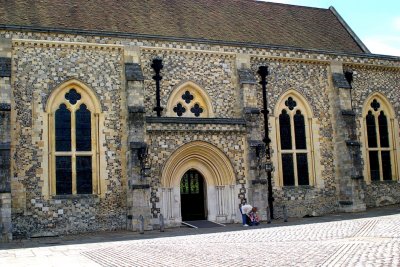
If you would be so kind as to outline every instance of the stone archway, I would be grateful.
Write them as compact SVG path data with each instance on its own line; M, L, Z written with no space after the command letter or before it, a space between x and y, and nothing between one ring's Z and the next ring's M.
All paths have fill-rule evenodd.
M236 187L234 170L230 161L224 153L216 147L206 142L199 141L195 141L184 145L177 149L170 157L163 168L161 182L162 191L161 194L161 211L168 225L178 224L182 221L181 206L181 196L180 183L183 176L190 170L195 170L201 174L204 179L206 189L205 196L205 200L207 219L211 221L222 222L231 222L236 218L237 206Z

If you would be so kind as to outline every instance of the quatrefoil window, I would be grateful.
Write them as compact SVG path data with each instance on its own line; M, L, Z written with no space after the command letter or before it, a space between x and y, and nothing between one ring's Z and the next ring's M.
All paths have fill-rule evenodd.
M203 118L214 117L211 104L211 100L204 89L192 82L189 81L184 83L178 87L172 90L167 102L166 111L166 116L175 117L199 118Z
M371 107L375 110L373 111L377 111L380 107L380 103L375 99L374 99L371 104Z
M191 109L190 111L197 117L199 117L202 112L203 114L203 107L202 109L198 103L196 103Z
M182 99L188 104L190 104L190 103L194 98L194 96L188 91L187 91L182 95Z
M67 93L65 95L65 99L66 99L71 103L69 104L74 105L78 102L77 101L81 99L81 95L74 89L72 89Z
M288 100L285 101L285 105L290 109L288 110L293 110L297 105L296 101L294 101L292 97L289 97Z
M180 104L179 102L176 107L173 108L173 111L180 117L186 112L186 108L182 106L181 102Z

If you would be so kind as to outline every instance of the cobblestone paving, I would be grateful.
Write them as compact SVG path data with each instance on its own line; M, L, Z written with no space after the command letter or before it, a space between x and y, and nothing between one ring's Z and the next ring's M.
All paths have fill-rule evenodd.
M130 240L84 244L78 244L32 248L0 250L0 266L130 266L282 266L400 266L400 214L387 216L308 224L259 228L254 227L244 228L240 231L229 231L203 234L179 236L171 236L148 239Z

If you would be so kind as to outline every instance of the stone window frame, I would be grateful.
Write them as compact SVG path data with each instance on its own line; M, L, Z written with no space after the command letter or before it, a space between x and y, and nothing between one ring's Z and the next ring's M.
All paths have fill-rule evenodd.
M76 182L76 167L74 161L76 164L76 156L92 156L92 195L100 195L101 191L100 174L100 122L102 114L102 109L99 100L92 90L83 83L76 80L72 80L64 83L53 91L47 101L46 110L47 114L48 136L47 134L48 158L48 192L50 196L65 196L56 194L56 168L55 164L56 160L56 156L71 156L72 162L72 195L77 195ZM85 152L79 152L73 151L76 145L74 140L75 118L72 114L78 110L81 104L85 104L91 115L91 151ZM63 152L55 152L55 113L61 104L65 104L71 112L71 151ZM69 92L71 89L75 89L82 97L74 104L72 104L65 98L65 94Z
M171 117L180 117L184 118L191 117L196 117L190 110L197 102L204 111L196 118L210 118L214 117L213 107L212 106L212 102L210 98L206 92L202 87L191 81L187 81L180 85L175 88L170 95L167 102L166 112L166 116ZM174 108L179 104L183 105L181 106L187 110L182 116L178 116L174 111ZM193 99L190 103L186 103L184 99L182 99L182 95L184 95L186 91L189 91L192 96L193 94Z
M295 114L296 110L300 110L305 119L306 141L307 149L303 151L307 151L307 158L309 177L309 185L298 185L296 166L294 163L295 175L295 187L304 186L316 186L321 188L324 186L324 182L321 178L321 168L320 164L317 164L317 160L320 159L320 145L318 140L320 140L318 119L314 117L313 112L309 103L300 93L293 89L291 89L281 95L275 105L273 116L270 117L271 135L271 143L273 151L271 159L275 168L274 177L275 186L280 187L292 187L290 186L285 186L283 182L282 157L279 125L279 116L284 108L289 112ZM297 107L290 111L285 104L285 102L291 96L297 103ZM294 126L292 122L291 126L292 134L292 142L294 145ZM291 121L293 121L293 115L291 115ZM296 151L298 150L291 150L285 152Z
M362 151L362 155L364 160L364 179L367 184L371 184L372 180L371 178L369 156L369 151L378 151L380 174L380 180L375 182L380 182L385 181L383 178L382 162L381 157L381 151L390 151L391 163L391 171L392 179L387 181L392 181L399 180L399 170L400 168L398 159L400 158L400 151L395 148L400 147L399 140L396 134L399 132L399 123L394 114L395 114L393 107L385 96L380 93L376 92L368 96L363 105L362 116L360 119L361 131L361 139L364 144ZM380 136L378 122L377 122L380 111L384 111L388 121L389 148L382 148L380 145ZM368 141L366 121L366 117L369 111L371 111L375 118L376 130L376 135L378 147L376 148L368 148ZM380 105L379 109L375 111L371 106L371 104L374 100L378 101Z

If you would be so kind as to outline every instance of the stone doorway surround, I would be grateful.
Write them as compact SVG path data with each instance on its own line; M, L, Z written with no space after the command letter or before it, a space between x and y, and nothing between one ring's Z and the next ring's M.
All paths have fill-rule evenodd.
M191 169L195 169L203 176L207 190L206 197L207 220L216 222L225 223L235 222L236 217L238 200L236 196L239 189L236 185L236 181L234 171L231 162L223 152L213 145L209 143L201 141L195 141L186 144L177 149L168 160L163 168L161 182L161 212L164 216L166 225L171 226L178 225L182 222L181 209L180 180L187 171Z

